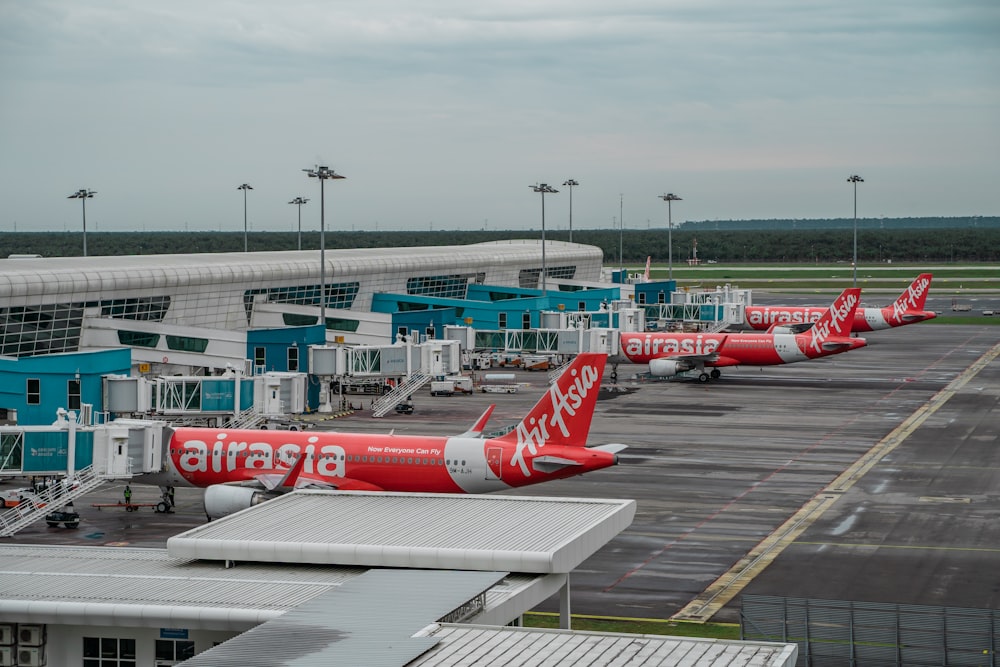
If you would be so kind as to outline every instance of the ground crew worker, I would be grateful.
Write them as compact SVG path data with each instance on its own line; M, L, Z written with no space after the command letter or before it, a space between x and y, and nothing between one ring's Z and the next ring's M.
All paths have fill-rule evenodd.
M126 505L130 505L131 503L132 491L129 485L127 483L124 492L124 500Z

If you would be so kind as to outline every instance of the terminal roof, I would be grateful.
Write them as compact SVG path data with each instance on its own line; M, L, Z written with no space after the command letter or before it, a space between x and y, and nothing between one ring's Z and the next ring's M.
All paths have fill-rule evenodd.
M530 573L568 573L633 522L635 510L634 500L522 497L437 494L382 493L300 490L169 538L167 548L172 557L216 560L348 565L370 567L479 570Z

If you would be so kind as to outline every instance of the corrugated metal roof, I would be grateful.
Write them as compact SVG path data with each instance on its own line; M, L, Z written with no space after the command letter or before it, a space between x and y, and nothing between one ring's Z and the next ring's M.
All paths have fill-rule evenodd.
M302 667L336 665L364 665L368 667L399 667L418 657L439 641L435 638L419 634L422 629L478 596L503 578L505 573L386 570L372 570L332 592L319 596L277 619L270 621L180 664L186 667L244 667L248 665L296 665Z
M447 665L464 665L516 667L527 665L543 667L581 667L585 666L648 667L677 666L696 667L753 665L757 667L793 667L797 658L797 645L754 642L741 642L654 635L636 635L460 625L442 624L430 629L427 635L440 641L425 654L408 663L407 667L435 667Z
M514 497L490 495L406 494L301 490L193 529L167 540L168 553L179 558L419 568L549 573L571 571L629 525L635 516L635 500Z
M170 557L164 549L0 545L0 579L3 583L0 599L0 618L31 619L35 622L69 623L76 616L82 624L94 625L105 622L157 628L167 620L190 620L202 628L246 630L361 575L365 569L350 567L316 567L305 565L242 564L237 568L224 568L219 563L187 561Z

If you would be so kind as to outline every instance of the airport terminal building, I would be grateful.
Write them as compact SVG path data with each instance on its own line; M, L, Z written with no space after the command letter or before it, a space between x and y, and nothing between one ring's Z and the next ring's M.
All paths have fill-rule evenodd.
M555 279L596 282L601 278L602 251L596 247L553 241L516 240L456 246L331 250L324 253L326 264L321 270L319 250L248 253L8 258L0 262L0 421L50 424L58 407L74 410L90 404L101 410L105 376L147 377L216 376L235 369L247 376L265 373L310 373L309 348L322 345L390 346L404 334L412 341L441 338L445 326L458 324L486 329L537 326L540 310L556 307ZM590 290L573 297L572 310L593 309L616 290ZM313 408L320 402L314 387L307 401ZM540 296L547 280L552 291L548 300Z
M539 288L543 271L547 277L597 281L601 276L602 252L597 247L554 241L542 243L531 239L457 246L334 250L325 252L326 268L321 272L319 250L278 252L13 259L0 260L0 356L20 357L123 346L171 352L206 352L211 341L197 331L242 332L257 328L316 325L321 299L328 313L327 330L347 335L364 328L363 315L370 312L374 295L384 293L464 299L471 284L521 288Z

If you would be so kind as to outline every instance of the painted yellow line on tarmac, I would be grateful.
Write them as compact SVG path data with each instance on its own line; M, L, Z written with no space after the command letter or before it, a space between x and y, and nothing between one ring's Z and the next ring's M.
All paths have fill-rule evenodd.
M933 545L907 545L851 543L812 541L801 541L794 543L797 545L863 549L868 548L906 550L941 551L996 553L1000 553L1000 548L974 547L937 546Z
M909 436L979 372L1000 355L1000 343L998 343L913 413L907 419L864 454L821 492L802 506L798 511L683 608L670 618L683 621L706 622L737 595L789 545L848 490L881 460L906 440Z

